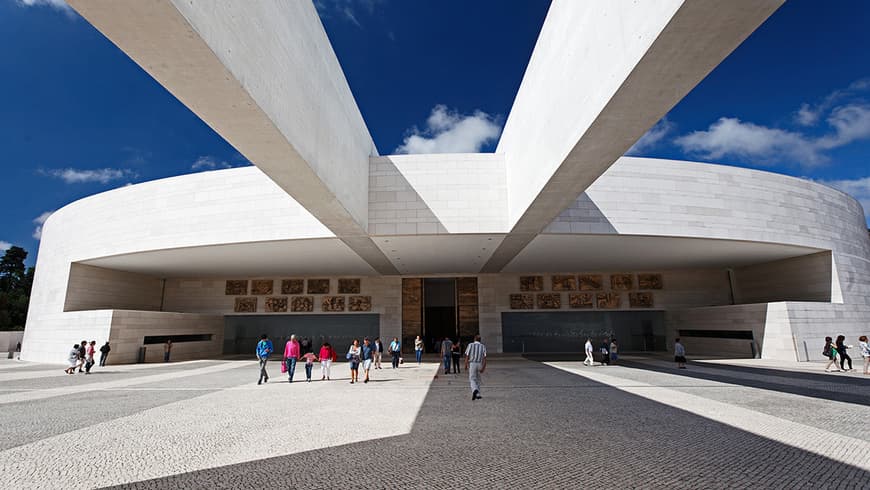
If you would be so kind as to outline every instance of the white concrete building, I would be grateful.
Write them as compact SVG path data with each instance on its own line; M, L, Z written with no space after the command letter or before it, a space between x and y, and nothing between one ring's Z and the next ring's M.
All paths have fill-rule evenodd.
M77 201L55 212L45 223L21 359L60 363L71 346L82 339L111 340L115 362L133 362L144 345L148 361L161 357L163 340L173 338L175 359L250 352L261 332L279 341L293 333L342 346L355 336L401 337L407 350L417 334L428 340L481 334L492 351L577 351L586 337L618 337L624 350L664 350L680 335L691 353L804 360L820 358L822 337L841 333L851 338L866 332L870 317L870 242L861 205L850 196L819 184L781 175L718 165L622 157L626 150L783 3L779 0L739 0L715 5L700 0L583 2L553 1L495 154L378 155L314 8L310 2L70 0L76 10L256 165L176 177L117 189Z

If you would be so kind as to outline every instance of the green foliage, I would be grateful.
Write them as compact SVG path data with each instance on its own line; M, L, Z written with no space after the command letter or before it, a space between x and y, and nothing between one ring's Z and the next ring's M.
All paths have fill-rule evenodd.
M34 267L27 268L24 263L29 252L20 247L15 246L8 248L0 261L0 330L24 330L34 274Z

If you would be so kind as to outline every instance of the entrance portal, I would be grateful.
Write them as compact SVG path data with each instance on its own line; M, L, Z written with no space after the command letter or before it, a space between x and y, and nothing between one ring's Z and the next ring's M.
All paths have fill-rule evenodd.
M438 348L435 344L446 336L454 340L459 339L463 345L469 342L479 331L479 321L477 277L461 277L459 278L402 278L402 336L403 350L409 354L413 352L415 338L419 335L423 339L426 352L435 352Z
M424 299L423 316L423 337L427 352L432 352L437 349L434 344L445 337L455 340L458 334L457 321L456 280L452 278L425 278L423 282Z

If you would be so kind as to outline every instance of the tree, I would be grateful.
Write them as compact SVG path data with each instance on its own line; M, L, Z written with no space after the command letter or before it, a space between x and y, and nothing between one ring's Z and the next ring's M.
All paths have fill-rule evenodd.
M13 246L8 249L0 261L0 330L23 330L26 320L34 273L34 267L27 268L24 263L29 253L21 247Z

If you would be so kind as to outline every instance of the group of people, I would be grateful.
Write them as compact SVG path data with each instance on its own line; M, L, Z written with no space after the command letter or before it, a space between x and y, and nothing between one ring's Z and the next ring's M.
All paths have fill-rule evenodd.
M75 374L76 370L80 373L90 374L90 370L94 366L95 362L94 358L96 350L96 340L89 341L83 340L79 343L74 345L70 351L68 357L68 367L64 370L66 374ZM101 367L105 366L111 348L108 341L98 350L102 353L98 362Z
M829 359L825 367L825 372L847 372L853 370L852 360L847 351L855 346L845 344L845 335L838 335L834 341L831 337L825 337L825 344L823 348L822 355ZM863 335L858 338L860 351L863 358L863 374L870 374L870 344L868 344L868 337ZM837 361L839 358L839 369L837 369ZM834 370L830 369L833 364ZM848 368L845 367L848 363Z
M304 362L306 378L306 383L311 381L314 363L319 361L321 368L321 380L331 380L331 371L332 363L337 360L336 352L329 342L324 342L316 355L311 342L307 337L299 341L296 335L292 334L286 343L282 357L281 372L287 374L289 383L293 383L297 362ZM381 361L385 348L379 337L372 341L366 337L360 345L359 340L354 339L345 357L349 361L351 376L351 384L358 382L360 363L363 367L364 375L363 383L369 383L371 368L382 369ZM268 382L269 377L266 368L269 357L274 351L274 345L265 333L255 348L260 367L260 377L257 384ZM402 362L401 353L401 345L399 339L394 337L387 350L391 357L393 369L397 369Z
M618 344L616 338L607 339L606 337L599 346L599 352L602 356L601 365L608 365L615 362L618 358ZM587 338L584 346L584 350L586 357L583 364L587 366L595 366L594 355L594 350L591 338Z
M307 338L300 341L294 333L286 343L282 358L282 373L288 374L288 382L292 384L297 363L305 361L306 383L311 381L314 363L319 361L321 368L321 380L330 380L332 363L337 360L336 352L329 342L324 342L316 356L311 343ZM370 369L382 369L381 358L385 350L380 338L370 339L364 338L362 344L355 338L351 344L346 355L349 364L351 377L350 384L359 383L359 370L361 365L364 373L363 383L370 382ZM473 400L481 399L481 375L486 369L486 349L477 335L472 343L467 346L465 352L465 367L469 377ZM262 334L255 350L260 369L258 385L268 382L269 376L266 368L269 358L274 353L274 346L267 334ZM445 373L449 373L451 362L457 374L462 353L459 342L454 343L447 338L442 341L442 355L444 359ZM402 362L401 353L401 342L395 336L385 351L391 355L393 369L397 369ZM422 361L423 342L419 336L415 339L415 351L418 364Z

